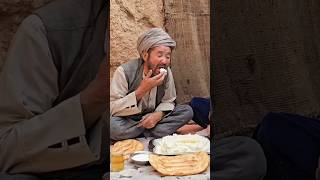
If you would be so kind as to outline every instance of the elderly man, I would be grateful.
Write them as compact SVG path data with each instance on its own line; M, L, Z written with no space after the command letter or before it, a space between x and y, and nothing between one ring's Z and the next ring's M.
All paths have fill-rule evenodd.
M152 28L139 37L137 43L137 49L141 57L128 62L118 67L113 76L110 89L110 109L111 113L110 126L110 138L114 140L120 140L137 137L141 135L156 137L160 137L174 133L180 127L188 121L192 119L193 113L190 105L175 105L176 95L174 80L170 67L171 57L172 51L176 45L175 41L161 28ZM165 69L161 73L161 68Z

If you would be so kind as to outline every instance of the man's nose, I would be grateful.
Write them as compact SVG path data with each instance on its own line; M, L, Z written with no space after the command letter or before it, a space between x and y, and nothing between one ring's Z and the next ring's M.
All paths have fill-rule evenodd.
M160 62L161 66L162 65L168 66L170 64L170 60L166 58L162 58Z

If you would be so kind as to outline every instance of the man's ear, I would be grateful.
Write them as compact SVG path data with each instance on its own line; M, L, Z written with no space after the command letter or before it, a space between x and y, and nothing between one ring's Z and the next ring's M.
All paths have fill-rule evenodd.
M142 54L143 59L145 62L148 58L148 54L149 55L146 51L143 51Z

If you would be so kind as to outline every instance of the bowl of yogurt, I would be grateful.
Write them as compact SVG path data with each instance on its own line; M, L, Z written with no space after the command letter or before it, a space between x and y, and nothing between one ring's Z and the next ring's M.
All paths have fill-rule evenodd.
M148 151L137 151L135 152L130 155L130 159L133 163L141 165L145 165L149 164L149 156L150 152Z

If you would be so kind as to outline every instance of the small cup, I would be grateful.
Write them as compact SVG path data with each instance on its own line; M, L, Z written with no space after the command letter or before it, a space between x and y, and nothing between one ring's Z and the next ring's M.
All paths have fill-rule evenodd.
M124 169L124 158L123 154L114 152L111 153L111 159L110 157L111 163L111 171L114 172L118 172Z

